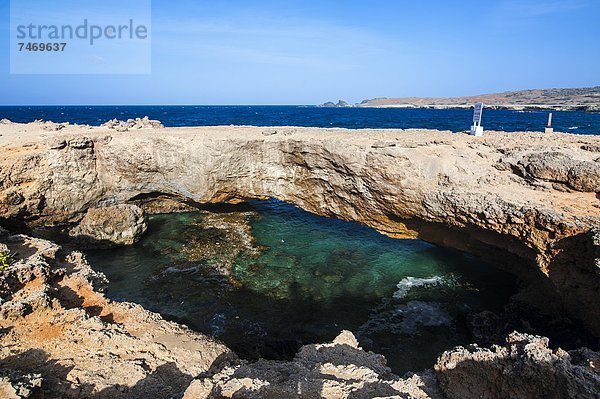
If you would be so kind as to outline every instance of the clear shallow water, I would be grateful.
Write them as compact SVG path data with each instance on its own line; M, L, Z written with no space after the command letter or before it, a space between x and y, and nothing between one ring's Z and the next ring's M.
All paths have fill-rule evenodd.
M257 244L266 247L258 257L242 254L237 258L230 278L219 277L185 262L181 249L202 234L196 222L203 216L199 213L161 215L151 216L149 233L135 246L121 249L89 251L88 258L93 267L104 272L110 280L108 295L115 299L137 302L172 319L185 323L196 330L218 337L243 357L251 359L262 357L281 359L292 357L300 345L331 340L343 329L353 330L364 348L386 355L390 366L398 373L430 367L439 353L455 345L473 342L464 321L467 313L485 310L499 311L517 289L511 277L472 257L416 240L396 240L383 236L368 228L352 223L318 217L276 200L251 204L259 214L251 220Z
M327 108L322 108L311 106L0 106L0 119L5 118L18 122L29 122L38 119L85 124L98 125L114 118L123 119L147 116L161 121L167 126L251 125L258 126L280 126L285 125L319 127L364 128L426 128L459 131L468 130L472 116L472 111L455 109L446 110L424 109ZM527 130L542 131L547 124L548 111L525 112L502 110L484 110L483 126L488 130L521 131ZM553 125L557 131L581 134L600 134L600 113L568 112L554 112Z

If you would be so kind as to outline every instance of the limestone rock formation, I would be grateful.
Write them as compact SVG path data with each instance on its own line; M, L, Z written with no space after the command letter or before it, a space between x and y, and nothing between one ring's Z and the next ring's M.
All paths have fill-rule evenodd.
M549 311L548 305L574 316L600 336L600 308L597 295L600 285L595 256L588 249L592 244L591 230L600 225L600 209L596 192L600 137L558 134L489 132L483 139L449 132L414 130L362 130L289 128L215 127L146 129L135 135L116 134L105 128L68 126L57 132L45 132L36 124L10 124L0 126L0 219L5 226L41 226L79 222L90 208L100 208L109 204L137 203L140 199L163 196L190 204L237 203L254 198L279 198L316 214L360 222L393 237L417 237L497 262L543 291L530 298L544 298L539 305Z
M599 228L592 231L592 238L591 242L592 242L590 251L593 253L591 257L594 259L594 264L596 268L596 273L600 273L600 228Z
M15 254L18 261L0 275L0 393L3 398L25 398L48 397L75 398L87 397L120 399L183 397L187 399L212 398L356 398L393 397L422 399L461 398L596 398L600 388L600 354L584 348L569 352L548 349L548 339L516 333L510 334L506 346L457 348L441 355L434 369L400 377L391 373L383 356L362 350L352 332L344 331L330 343L303 346L292 361L260 360L251 364L240 360L224 346L211 339L170 322L134 304L111 302L100 293L107 282L104 276L92 270L79 252L67 252L52 242L22 235L3 234L2 245Z
M303 398L345 398L368 399L376 397L409 397L417 399L433 398L443 398L434 374L430 371L412 375L402 379L391 373L383 356L364 351L358 347L358 343L351 332L344 331L330 343L303 346L292 361L274 361L260 360L254 363L225 364L211 376L194 380L185 393L184 399L235 398L273 399L298 397Z
M4 399L23 399L34 398L36 393L41 391L43 379L42 379L40 374L28 373L22 373L11 370L0 370L0 397Z
M491 349L483 349L474 345L468 348L459 347L441 354L435 368L441 387L449 399L475 399L510 398L519 399L542 398L567 398L596 399L600 392L600 353L584 350L579 350L568 353L560 349L552 350L548 348L548 339L524 334L514 333L507 338L507 346L496 346Z
M69 126L69 123L57 123L50 121L46 121L44 122L39 122L43 130L50 131L59 131L63 129L68 126Z
M164 125L160 121L156 120L151 120L146 116L142 118L129 119L126 121L122 121L115 119L109 121L101 125L101 127L105 127L111 129L113 129L119 132L125 132L131 129L157 129L164 128Z
M161 398L180 397L195 376L208 370L217 359L236 359L235 355L224 346L207 337L167 321L135 304L111 302L100 293L107 282L104 276L92 270L81 253L64 251L55 243L22 235L13 235L4 239L4 244L16 254L17 262L0 275L0 397L113 398Z
M535 296L543 309L555 305L578 318L600 336L599 271L600 215L595 168L599 158L599 137L492 132L482 138L436 131L418 131L216 127L210 128L146 129L134 135L117 134L108 129L68 125L57 131L44 130L40 124L0 124L0 225L19 228L61 225L88 226L86 231L111 237L140 219L109 215L127 204L151 204L150 198L169 198L168 208L178 208L172 201L198 206L213 203L237 203L254 198L279 198L317 214L361 222L393 237L418 237L494 260L545 290ZM548 349L546 339L512 334L506 347L457 349L442 355L435 369L401 378L390 373L382 356L360 350L352 334L345 332L332 343L304 346L292 361L241 362L223 345L132 304L111 302L99 292L106 283L102 275L92 271L80 252L66 252L54 243L0 230L3 249L16 254L17 262L0 274L0 389L15 395L39 394L39 377L42 391L57 397L139 398L198 397L354 397L474 397L484 395L568 397L594 397L598 391L598 354L585 349L569 352Z
M184 399L232 398L279 398L290 397L313 398L360 398L369 399L373 397L475 399L509 398L520 399L543 398L597 398L600 391L600 353L585 349L569 352L549 349L547 338L515 333L509 335L506 346L495 346L491 349L480 348L474 345L468 348L459 347L442 354L435 365L435 372L429 370L416 374L410 373L402 378L391 373L382 356L361 350L351 332L343 331L332 343L303 346L292 361L272 361L260 360L254 363L222 363L214 370L203 377L193 381L185 392Z
M136 205L126 204L121 204L99 208L89 208L82 220L73 228L69 231L69 235L88 245L99 246L126 245L130 245L138 241L143 235L147 229L147 221L144 211Z
M563 153L554 151L555 152L541 152L525 155L517 163L512 165L523 177L535 180L536 179L549 182L562 184L576 191L597 193L595 192L600 192L600 163L598 160L592 161L578 161Z

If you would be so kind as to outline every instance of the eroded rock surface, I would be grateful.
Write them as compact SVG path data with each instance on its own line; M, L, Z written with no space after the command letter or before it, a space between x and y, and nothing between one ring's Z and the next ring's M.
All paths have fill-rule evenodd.
M545 290L540 306L566 312L582 321L600 337L599 274L592 251L581 250L592 246L590 230L600 225L597 173L600 154L593 150L599 146L600 137L559 134L489 132L482 138L437 131L409 130L359 130L296 128L213 127L146 129L134 135L117 134L111 129L68 126L57 132L45 132L37 125L5 124L0 126L0 216L9 224L18 221L31 226L80 221L88 209L160 195L185 199L188 203L201 204L225 202L234 203L254 198L279 198L316 214L361 222L393 237L416 237L474 254L499 263Z
M127 121L123 121L115 119L109 121L101 125L102 127L106 127L110 129L113 129L119 132L125 132L131 129L149 129L147 128L155 129L164 128L164 125L160 121L156 120L151 120L146 116L142 118L128 119Z
M402 379L391 373L383 356L360 349L354 335L344 330L332 343L303 346L292 361L275 361L261 360L257 362L225 365L211 376L194 380L184 395L184 399L239 398L273 399L298 397L305 398L345 398L368 399L376 397L409 397L417 399L426 398L443 398L434 374L430 371L410 376Z
M2 249L14 252L17 262L0 274L0 393L3 398L174 398L196 399L215 398L368 398L383 397L424 399L461 398L596 398L600 388L600 354L584 348L569 352L549 349L546 338L515 333L511 334L505 346L456 348L442 354L434 369L400 377L391 373L383 356L362 350L352 332L344 331L330 343L303 346L292 361L259 360L253 363L242 361L224 346L202 335L170 322L134 304L111 302L100 293L106 283L104 276L91 270L81 253L64 251L61 247L51 242L22 235L11 235L2 231Z
M519 399L542 398L567 398L596 399L600 393L600 353L594 352L584 349L568 353L560 349L552 350L548 348L548 339L524 334L514 333L508 337L506 346L495 346L490 349L483 349L474 345L468 348L459 347L441 355L435 367L441 387L449 399L475 399L510 398Z
M135 304L111 302L99 292L107 282L104 276L93 271L79 252L63 252L59 246L50 242L21 235L5 237L5 244L18 261L0 274L0 392L8 397L91 398L161 398L180 397L194 377L208 370L216 359L236 358L234 354L223 345L207 337L167 321Z
M0 397L4 399L22 399L33 398L41 391L43 379L42 379L40 374L26 373L21 373L17 371L9 370L0 370Z
M519 170L522 176L535 180L536 179L561 184L573 190L584 192L600 192L600 162L576 160L565 154L560 152L538 152L522 156L516 163L512 165L515 169Z
M121 204L99 208L89 208L82 220L73 228L69 231L69 235L82 242L88 245L102 246L121 245L131 245L138 241L143 235L147 229L147 221L144 211L136 205L126 204Z
M221 365L206 376L192 381L183 399L234 398L361 398L368 399L377 397L410 398L488 399L499 398L529 399L534 398L597 398L600 391L599 353L585 349L569 352L549 349L547 338L513 332L507 339L506 345L493 347L489 349L472 346L468 348L459 347L442 354L435 365L435 371L427 370L416 374L410 373L401 378L391 373L383 356L361 350L352 333L344 331L332 343L303 346L292 361L274 361L260 360L254 363L236 362Z

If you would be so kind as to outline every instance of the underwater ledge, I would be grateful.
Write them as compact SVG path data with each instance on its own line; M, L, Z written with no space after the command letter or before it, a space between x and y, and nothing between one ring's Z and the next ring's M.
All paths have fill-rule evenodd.
M594 228L598 227L597 188L597 138L555 134L550 149L547 136L534 133L493 133L482 140L438 131L351 131L335 129L269 128L215 128L143 129L127 136L104 128L69 126L50 133L39 124L19 125L2 126L3 185L1 207L4 225L32 228L60 224L72 227L74 239L98 233L98 226L108 227L99 238L103 241L125 243L136 240L145 229L136 217L139 213L130 200L158 194L189 204L234 203L254 198L279 198L316 214L357 221L394 237L415 237L497 260L523 278L535 283L536 292L552 293L559 308L597 332L597 298L591 294L597 291L598 240ZM544 341L514 336L501 353L514 353L511 358L533 346L524 343L536 342L541 351L547 350L573 367L587 367L585 376L594 376L595 355L589 352L572 354L544 349ZM232 368L231 383L243 391L247 380ZM110 326L119 320L101 313L90 317ZM353 346L347 336L331 346ZM483 373L464 371L471 379ZM540 305L547 307L550 303L545 295ZM280 363L258 363L268 368ZM557 141L564 150L555 153ZM175 373L172 366L161 372ZM82 306L75 301L69 310ZM561 174L566 164L570 174ZM205 376L200 385L210 385ZM504 370L511 368L502 360Z

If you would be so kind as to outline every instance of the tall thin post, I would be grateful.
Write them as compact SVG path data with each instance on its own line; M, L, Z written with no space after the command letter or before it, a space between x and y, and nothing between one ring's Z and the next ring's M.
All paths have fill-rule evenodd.
M548 133L553 133L552 122L553 113L549 113L548 122L547 126L545 129L545 133L550 134Z
M471 131L470 134L476 136L483 136L484 129L481 125L482 121L482 116L484 104L482 103L478 103L474 105L473 124L471 127Z

